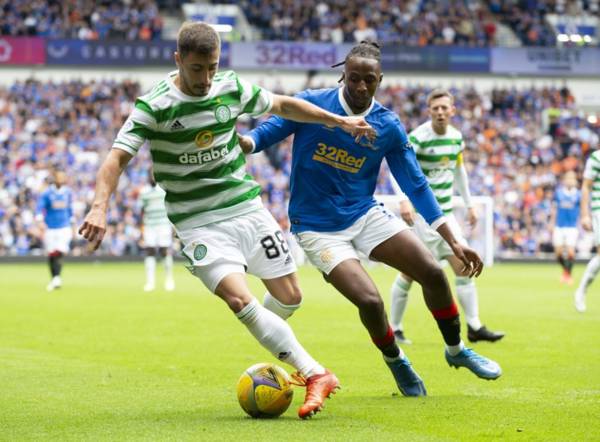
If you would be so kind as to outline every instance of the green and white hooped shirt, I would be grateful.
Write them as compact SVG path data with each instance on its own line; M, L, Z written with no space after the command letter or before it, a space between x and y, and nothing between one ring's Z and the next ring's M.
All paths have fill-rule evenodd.
M427 121L412 131L409 135L409 139L415 150L418 161L443 212L447 215L453 211L452 198L456 167L460 164L462 157L461 153L464 149L464 144L461 132L449 124L444 135L437 134L433 129L431 121Z
M249 84L232 71L219 72L215 76L209 93L201 98L184 94L172 81L178 71L172 71L147 94L136 99L134 109L119 132L113 144L113 148L123 149L134 156L145 142L149 142L156 182L166 191L165 201L168 217L179 231L204 225L238 216L261 208L260 187L253 177L246 173L245 156L240 148L235 126L237 118L243 114L259 116L269 111L272 107L273 97L271 93L257 86Z
M596 212L600 211L600 151L596 150L591 154L586 162L583 177L586 179L592 180L592 189L590 197L591 203L591 208L592 212Z

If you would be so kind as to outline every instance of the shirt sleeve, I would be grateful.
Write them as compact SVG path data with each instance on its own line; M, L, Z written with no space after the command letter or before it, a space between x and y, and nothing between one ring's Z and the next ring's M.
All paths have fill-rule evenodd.
M418 163L414 149L409 141L405 131L398 120L397 125L394 129L395 135L392 142L395 144L386 155L386 159L390 168L391 173L416 210L424 217L428 224L432 225L439 219L443 217L443 213L431 189L427 180Z
M253 153L259 152L282 141L296 131L297 123L294 122L274 115L254 129L248 133L253 142L255 147Z
M152 131L156 128L156 121L151 108L146 102L141 99L137 99L133 110L119 131L112 147L123 150L135 156L146 140L152 139Z
M240 93L240 98L241 110L240 115L244 114L248 114L254 117L260 116L270 111L273 103L273 94L265 89L261 87L252 84L238 77L238 86Z

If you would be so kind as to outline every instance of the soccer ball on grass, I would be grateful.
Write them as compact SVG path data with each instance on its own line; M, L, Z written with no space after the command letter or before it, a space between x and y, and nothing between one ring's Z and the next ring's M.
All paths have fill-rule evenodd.
M245 370L238 381L237 388L237 394L238 400L243 410L253 418L271 418L276 417L284 413L292 402L293 392L289 377L285 370L275 364L267 363L260 363L252 366Z

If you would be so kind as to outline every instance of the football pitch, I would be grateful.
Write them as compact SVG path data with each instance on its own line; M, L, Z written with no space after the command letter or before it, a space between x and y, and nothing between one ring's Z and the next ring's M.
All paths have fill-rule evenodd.
M484 271L478 282L482 321L491 328L507 331L505 339L495 344L477 343L472 348L502 364L504 375L497 381L482 381L463 368L458 371L447 366L438 328L426 309L418 286L413 286L404 327L414 344L402 347L425 382L429 397L405 398L400 395L386 366L360 323L356 309L323 280L314 268L301 268L300 277L305 297L303 306L289 321L301 342L313 356L337 374L343 389L326 404L325 410L310 421L298 420L296 413L305 391L297 387L291 408L279 419L257 420L247 417L237 403L235 387L242 370L257 362L278 362L258 345L222 302L214 297L180 264L176 266L176 291L143 293L143 264L67 263L63 272L64 289L47 294L48 271L44 264L0 264L0 440L168 440L303 441L426 441L503 440L575 441L600 439L600 282L590 288L587 313L579 315L572 306L573 288L558 284L559 266L499 264ZM390 286L396 273L380 265L369 270L388 303ZM251 287L260 300L264 291L259 281L251 279ZM575 269L576 281L583 271L583 264ZM157 283L163 282L160 265Z

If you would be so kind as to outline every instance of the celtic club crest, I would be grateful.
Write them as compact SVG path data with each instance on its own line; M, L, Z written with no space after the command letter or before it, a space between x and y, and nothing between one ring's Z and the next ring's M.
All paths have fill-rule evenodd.
M229 121L231 117L231 112L228 106L226 105L219 105L215 110L214 114L215 114L216 121L220 123L225 123Z

